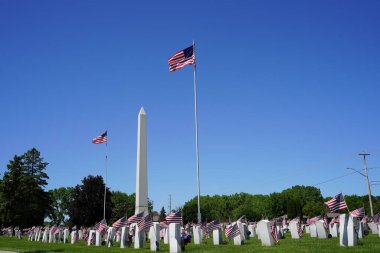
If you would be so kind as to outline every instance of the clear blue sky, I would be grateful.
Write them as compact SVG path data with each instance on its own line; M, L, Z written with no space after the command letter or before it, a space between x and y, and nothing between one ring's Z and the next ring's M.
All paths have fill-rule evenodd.
M48 189L64 186L75 186L88 174L104 174L104 145L92 145L90 139L109 129L109 187L132 194L135 190L137 116L141 106L146 109L148 122L148 154L149 194L156 210L168 205L168 195L172 193L173 207L178 206L196 195L193 73L191 65L173 73L168 72L167 58L196 41L200 156L201 194L229 194L240 192L263 194L279 191L297 184L311 185L349 173L347 167L362 169L363 165L358 153L365 149L369 152L368 167L380 167L380 14L380 1L173 1L26 1L0 0L0 136L0 171L2 175L12 155L23 153L34 146L50 164L47 171L50 177ZM365 179L356 173L335 181L319 185L324 196L335 195L341 191L345 194L366 194ZM371 180L380 180L380 169L370 171ZM373 186L373 194L380 195L380 186Z

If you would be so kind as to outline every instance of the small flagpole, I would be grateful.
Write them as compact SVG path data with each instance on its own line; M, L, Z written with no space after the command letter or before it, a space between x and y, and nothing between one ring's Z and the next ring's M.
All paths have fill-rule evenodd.
M105 180L104 197L104 206L103 219L105 219L106 209L106 196L107 190L106 192L107 186L107 171L108 155L108 140L106 141L105 152Z
M196 62L194 62L194 100L195 120L195 127L196 151L196 159L197 179L197 184L198 204L198 224L201 224L200 202L200 185L199 166L199 155L198 136L198 124L197 105L197 95L196 76ZM193 39L193 47L194 61L195 59L195 43Z
M342 194L343 198L346 203L346 207L348 211L348 214L350 214L350 210L349 209L346 201L345 200L343 192Z

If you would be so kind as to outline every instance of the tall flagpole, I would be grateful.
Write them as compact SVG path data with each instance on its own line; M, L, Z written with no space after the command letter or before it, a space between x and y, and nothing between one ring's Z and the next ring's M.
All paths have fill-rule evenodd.
M104 197L104 206L103 219L105 219L106 209L106 197L107 181L107 171L108 155L108 141L107 139L106 143L105 152L105 180ZM108 136L107 138L108 139Z
M194 62L194 99L195 119L195 132L196 132L195 136L196 140L196 162L197 176L197 180L198 200L198 224L201 224L200 202L200 185L199 166L199 156L198 137L198 124L197 105L197 95L196 76L196 62ZM195 43L193 39L193 47L194 61L195 59Z

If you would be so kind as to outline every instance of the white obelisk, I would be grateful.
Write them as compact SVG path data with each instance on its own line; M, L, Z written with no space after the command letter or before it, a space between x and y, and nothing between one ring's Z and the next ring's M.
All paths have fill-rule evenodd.
M137 156L136 179L136 198L135 215L143 211L146 216L148 213L148 200L147 169L147 145L146 122L146 114L143 107L141 107L138 117L138 127L137 150Z

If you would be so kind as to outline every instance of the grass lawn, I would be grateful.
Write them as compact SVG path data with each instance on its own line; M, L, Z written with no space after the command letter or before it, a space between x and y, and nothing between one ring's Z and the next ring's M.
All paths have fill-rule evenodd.
M378 235L370 235L361 240L358 246L354 247L339 247L339 238L325 239L310 238L308 234L303 236L305 237L299 240L291 239L289 232L285 239L280 240L280 244L272 247L263 247L257 238L247 240L243 246L234 246L232 240L225 245L214 246L211 240L207 240L201 245L187 244L185 252L252 252L275 252L282 253L305 252L351 252L380 252L380 239ZM99 247L91 246L87 246L83 240L74 245L58 243L59 244L51 244L39 242L30 242L25 238L21 240L4 236L0 236L0 251L4 250L20 252L36 253L61 252L143 252L150 252L149 247L149 243L144 243L144 249L139 250L132 248L119 249L119 243L110 248L103 246ZM169 252L168 246L161 243L161 251L165 252Z

